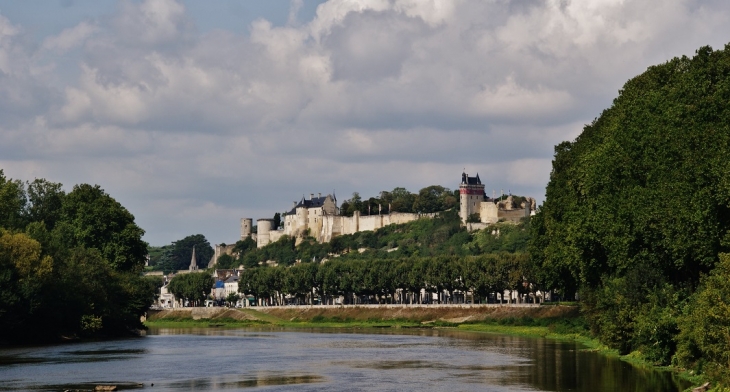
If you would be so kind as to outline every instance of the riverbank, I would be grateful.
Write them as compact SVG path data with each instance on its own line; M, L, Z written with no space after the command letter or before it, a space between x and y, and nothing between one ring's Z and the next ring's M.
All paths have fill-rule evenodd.
M558 321L571 320L571 324L578 322L584 326L577 306L501 305L377 305L323 306L310 306L261 307L240 309L224 308L180 308L149 312L146 325L156 327L168 324L198 326L202 324L270 324L274 326L293 327L324 326L339 327L368 326L372 325L398 327L455 327L474 324L531 325L546 327Z
M591 349L600 348L599 343L591 338L586 324L581 316L577 306L491 305L362 305L358 306L296 306L235 309L225 308L180 308L149 313L145 324L149 327L161 328L228 327L266 326L292 328L453 328L469 331L579 341Z

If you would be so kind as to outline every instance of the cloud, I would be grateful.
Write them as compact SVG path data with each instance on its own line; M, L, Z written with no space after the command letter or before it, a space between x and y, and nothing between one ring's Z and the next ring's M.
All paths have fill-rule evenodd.
M99 28L93 24L85 21L73 27L65 29L59 34L55 36L48 37L44 40L42 45L43 49L64 52L80 45Z
M342 201L355 191L367 196L402 185L413 191L437 183L455 189L462 169L479 174L489 189L503 189L542 200L555 144L576 138L583 126L610 105L624 81L673 56L690 55L702 45L723 46L730 35L730 9L720 0L623 1L533 0L480 2L400 0L327 1L319 5L313 20L298 20L302 2L292 1L282 12L289 20L279 27L262 18L255 20L244 34L220 29L200 33L195 20L216 15L193 15L181 1L122 1L102 17L82 20L34 43L27 27L0 16L0 167L15 178L43 177L70 185L80 182L98 183L144 221L148 241L160 245L200 231L213 242L236 240L239 215L255 218L271 216L305 194L336 191Z

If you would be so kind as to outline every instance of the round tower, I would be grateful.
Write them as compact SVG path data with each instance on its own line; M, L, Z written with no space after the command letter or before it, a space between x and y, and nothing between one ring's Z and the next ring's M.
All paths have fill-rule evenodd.
M243 240L251 236L252 230L252 219L250 218L242 218L241 221L241 240Z
M273 225L273 219L257 219L257 247L262 247L270 243L270 232Z
M307 230L308 226L308 210L305 206L301 206L296 208L297 227L298 235L303 233Z

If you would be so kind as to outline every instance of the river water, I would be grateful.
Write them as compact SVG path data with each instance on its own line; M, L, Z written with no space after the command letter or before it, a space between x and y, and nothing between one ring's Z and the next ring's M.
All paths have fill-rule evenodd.
M124 389L151 391L344 391L674 391L688 387L670 373L637 368L619 360L583 350L577 343L491 334L438 330L311 330L301 331L265 329L152 329L140 338L50 346L0 349L0 391L59 391L71 389L91 389L100 384L112 384Z

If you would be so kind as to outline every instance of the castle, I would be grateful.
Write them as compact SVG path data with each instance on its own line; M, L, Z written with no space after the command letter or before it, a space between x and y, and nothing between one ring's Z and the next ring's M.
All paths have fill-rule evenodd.
M481 181L478 174L474 177L470 177L463 171L461 182L459 186L460 200L460 215L462 222L467 228L468 231L472 231L482 229L491 224L503 221L517 223L522 219L530 216L534 213L536 206L536 200L531 197L526 197L524 202L516 209L511 195L502 201L488 198L484 190L485 186ZM478 219L472 219L478 217Z
M361 231L373 231L385 226L392 224L406 223L421 218L434 216L434 214L425 214L392 212L387 214L363 215L357 210L351 217L341 215L337 204L336 195L330 194L324 196L311 194L309 199L303 197L299 202L295 202L291 210L283 216L282 226L278 228L273 227L274 219L257 219L257 233L252 233L252 218L241 218L241 240L250 237L255 239L258 247L262 247L279 239L285 235L296 238L298 241L307 236L311 236L319 242L328 242L333 238L340 235L351 234Z
M357 211L350 217L341 215L335 194L329 194L325 196L310 194L309 200L303 196L299 202L294 202L291 210L284 214L281 227L274 227L274 219L257 219L257 233L253 233L253 220L249 218L241 218L241 240L249 237L255 240L259 248L276 241L285 235L295 238L299 241L309 235L319 242L328 242L340 235L352 234L362 231L374 231L387 225L407 223L422 218L432 218L435 214L389 212L385 214L362 215ZM518 222L525 217L530 216L535 207L535 200L527 197L519 208L515 208L511 195L505 201L497 201L486 197L479 175L470 178L466 173L462 173L462 179L459 187L460 199L460 216L463 224L471 231L484 228L488 225L499 221ZM223 253L228 253L228 249L220 249L216 246L215 259ZM479 220L475 221L474 214L478 214Z

